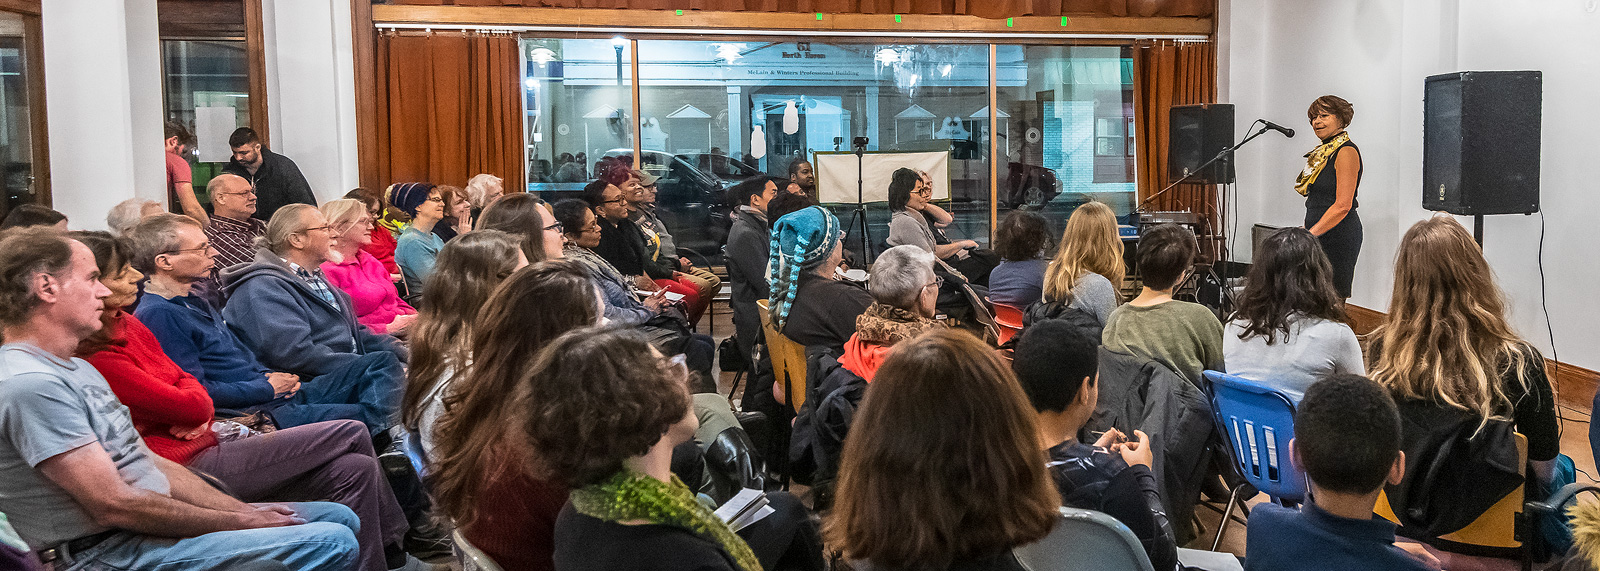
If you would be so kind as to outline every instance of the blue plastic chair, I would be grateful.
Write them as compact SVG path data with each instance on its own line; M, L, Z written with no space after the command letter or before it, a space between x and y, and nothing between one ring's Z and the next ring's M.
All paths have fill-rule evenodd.
M1012 553L1023 567L1032 571L1153 571L1153 567L1142 545L1130 529L1114 518L1101 512L1067 507L1060 507L1061 517L1048 535L1034 543L1014 548Z
M1289 444L1294 435L1294 405L1288 397L1278 390L1247 379L1214 371L1206 371L1202 374L1209 381L1218 430L1226 442L1236 471L1247 484L1266 494L1276 503L1303 503L1307 487L1305 475L1290 461ZM1244 498L1239 497L1246 484L1240 484L1232 490L1212 547L1213 552L1219 546L1234 509Z

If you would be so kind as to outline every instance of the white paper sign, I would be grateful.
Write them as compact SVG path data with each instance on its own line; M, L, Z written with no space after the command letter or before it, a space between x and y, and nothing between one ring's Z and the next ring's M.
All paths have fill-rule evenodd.
M949 151L903 153L875 152L864 153L861 159L862 198L865 203L888 201L888 188L893 172L899 168L909 168L928 172L933 180L933 200L944 200L950 197ZM853 153L816 153L814 162L819 201L823 203L857 203L858 159Z
M237 111L232 106L211 106L195 108L195 132L199 154L198 161L204 163L227 162L231 159L232 152L228 144L228 139L237 127Z

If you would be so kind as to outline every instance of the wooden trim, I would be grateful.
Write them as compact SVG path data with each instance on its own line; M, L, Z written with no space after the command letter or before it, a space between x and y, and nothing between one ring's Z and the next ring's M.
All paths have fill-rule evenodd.
M1600 373L1583 367L1547 359L1547 374L1551 379L1559 404L1582 411L1589 411L1600 384ZM1353 305L1346 305L1346 313L1351 326L1359 336L1366 336L1387 318L1385 313Z
M18 13L33 16L38 16L42 15L42 2L39 0L0 0L0 10Z
M49 157L48 116L46 95L45 64L43 54L42 19L35 11L33 15L23 15L26 38L24 45L27 55L26 68L28 85L30 132L32 189L36 194L36 203L53 208L53 196L51 188L51 169ZM33 2L36 9L39 3Z
M641 170L643 166L642 159L642 114L639 45L639 39L630 39L627 44L630 70L628 85L631 95L632 135L633 147L633 169ZM527 170L526 157L522 169Z
M262 0L244 0L246 40L246 52L248 68L249 90L249 108L251 126L256 132L262 145L270 148L270 126L266 84L267 67L265 61L264 29Z
M999 20L964 15L880 14L830 14L779 12L728 12L685 10L679 16L676 11L572 8L371 5L371 20L378 24L412 24L616 28L680 28L775 31L908 32L935 30L946 32L1009 34L1017 33L1086 34L1213 35L1213 18L1072 16L1055 17L1025 16Z
M355 106L357 126L358 172L360 186L382 192L379 182L378 129L376 42L376 35L372 17L372 0L350 0L352 10L351 23L355 81Z

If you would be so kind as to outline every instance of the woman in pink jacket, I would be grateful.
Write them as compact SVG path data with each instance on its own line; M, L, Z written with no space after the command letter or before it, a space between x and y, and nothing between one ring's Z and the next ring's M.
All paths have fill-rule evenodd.
M321 266L329 282L351 296L358 321L378 334L404 335L407 328L416 318L417 311L401 299L388 270L370 254L362 249L371 239L370 233L374 223L364 203L354 199L340 199L325 203L321 208L334 238L332 248L335 254Z

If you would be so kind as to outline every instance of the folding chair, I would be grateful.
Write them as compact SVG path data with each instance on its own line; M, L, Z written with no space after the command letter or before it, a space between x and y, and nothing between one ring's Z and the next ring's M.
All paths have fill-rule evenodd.
M1219 547L1236 505L1248 515L1242 503L1241 492L1247 485L1266 494L1276 503L1303 503L1306 493L1307 481L1303 472L1293 465L1289 455L1289 443L1294 434L1294 404L1282 392L1254 381L1214 371L1206 371L1202 374L1212 387L1212 402L1218 429L1228 447L1233 467L1244 481L1232 489L1212 546L1212 552Z

